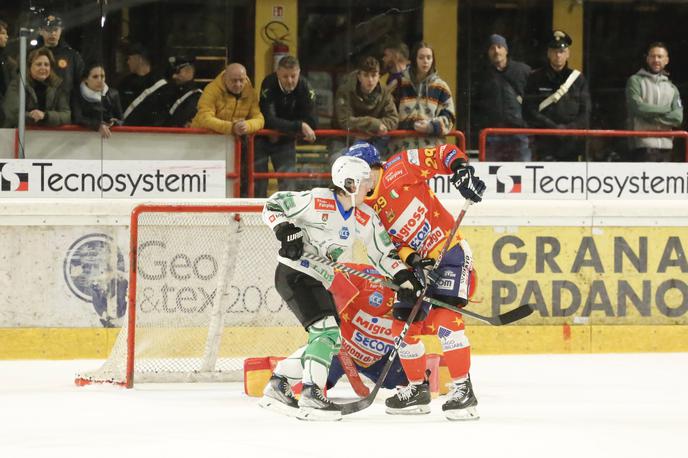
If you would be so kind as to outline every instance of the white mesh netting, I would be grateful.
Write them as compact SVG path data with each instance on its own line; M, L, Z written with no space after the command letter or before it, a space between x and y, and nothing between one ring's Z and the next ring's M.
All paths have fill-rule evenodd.
M239 211L234 207L204 207L204 211L189 211L192 207L167 211L147 211L144 207L140 212L131 234L138 232L136 274L135 297L134 382L169 382L241 380L243 359L250 356L279 356L288 354L304 341L303 331L274 288L274 273L278 244L271 230L263 224L258 212ZM131 384L127 377L127 361L132 356L129 351L128 312L124 325L106 362L98 370L77 374L77 383L102 382Z

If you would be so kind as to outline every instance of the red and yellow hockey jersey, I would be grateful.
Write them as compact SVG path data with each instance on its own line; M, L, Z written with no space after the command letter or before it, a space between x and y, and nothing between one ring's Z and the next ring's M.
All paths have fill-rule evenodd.
M394 336L392 332L392 318L390 313L395 297L394 291L388 288L360 277L337 271L329 290L334 297L340 319L340 329L342 340L342 349L358 364L363 367L367 367L379 360L392 349L394 342ZM360 264L346 264L357 270L382 278L372 266Z
M366 201L378 214L398 250L402 261L414 250L424 257L436 257L455 222L454 216L446 210L429 186L427 180L438 174L452 174L451 164L457 160L467 163L469 159L456 145L446 144L433 147L403 151L392 156L385 164L372 195ZM462 237L457 233L452 245L457 243Z

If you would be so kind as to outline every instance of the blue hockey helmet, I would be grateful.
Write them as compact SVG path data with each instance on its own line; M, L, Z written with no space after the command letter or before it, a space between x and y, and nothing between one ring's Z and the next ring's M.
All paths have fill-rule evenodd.
M362 159L367 162L371 166L378 165L382 165L382 161L379 152L376 147L369 143L362 141L358 141L348 148L344 154L345 156L356 157Z

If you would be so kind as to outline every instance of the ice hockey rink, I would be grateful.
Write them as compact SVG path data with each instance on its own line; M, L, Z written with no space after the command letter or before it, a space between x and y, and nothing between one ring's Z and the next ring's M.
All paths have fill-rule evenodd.
M56 361L0 361L0 458L97 456L102 457L355 457L625 457L686 457L685 436L688 425L688 353L655 353L651 354L621 354L474 356L471 370L482 419L471 422L449 422L441 413L441 399L434 399L432 414L420 416L388 416L381 401L391 392L381 392L372 407L333 423L304 422L261 409L256 398L245 397L241 384L141 384L130 390L109 386L76 387L73 383L74 372L98 366L98 360ZM330 395L341 402L354 398L348 386L337 387Z

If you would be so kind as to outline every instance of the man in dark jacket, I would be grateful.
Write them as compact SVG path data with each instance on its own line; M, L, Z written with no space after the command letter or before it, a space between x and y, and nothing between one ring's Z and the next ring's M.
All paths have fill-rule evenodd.
M502 35L494 34L489 37L489 45L487 53L490 62L480 80L476 104L476 118L479 129L492 127L515 128L521 128L526 127L522 112L522 105L526 82L532 69L526 64L509 58L507 41ZM487 137L487 146L486 151L488 160L497 161L531 161L531 155L527 136L521 135L510 136L492 135Z
M172 70L172 76L168 79L168 84L161 89L163 92L161 99L164 107L164 119L163 126L168 127L189 127L193 119L197 112L197 104L203 91L195 84L195 58L191 56L172 56L169 60Z
M260 109L265 119L265 129L273 129L285 134L278 137L257 138L255 152L255 172L268 172L268 158L270 159L276 172L294 172L296 159L295 137L301 137L310 144L316 140L314 129L318 128L315 112L315 93L308 82L300 76L300 64L294 56L285 56L279 61L277 70L263 79L260 94ZM267 197L267 180L256 180L255 197ZM296 190L296 179L283 179L278 181L279 190Z
M165 80L160 80L154 84L156 89L140 99L146 91L137 97L138 103L125 119L125 125L160 127L189 127L197 111L197 104L203 91L197 87L194 81L195 71L194 65L195 58L187 56L174 56L169 58L171 76Z
M139 43L132 43L126 50L128 68L130 73L121 80L118 87L120 94L125 125L138 126L154 126L161 113L151 111L150 106L158 106L153 101L154 97L150 97L159 89L167 83L166 79L161 78L153 71L149 51Z
M39 34L38 43L35 48L46 47L52 52L56 64L53 70L62 80L63 89L66 91L68 96L74 91L78 90L84 70L84 62L80 53L67 44L61 36L63 31L63 24L60 17L53 15L48 15L44 20L38 30Z
M547 65L531 73L526 84L524 106L524 118L530 127L552 129L588 129L591 104L588 85L583 75L577 70L573 70L568 67L569 47L572 43L572 39L564 31L554 30L548 43ZM572 161L585 160L585 141L571 137L551 136L536 136L535 153L539 161Z

